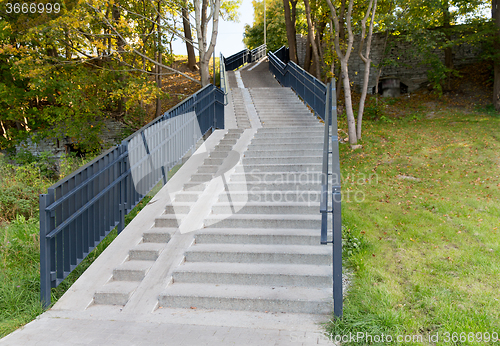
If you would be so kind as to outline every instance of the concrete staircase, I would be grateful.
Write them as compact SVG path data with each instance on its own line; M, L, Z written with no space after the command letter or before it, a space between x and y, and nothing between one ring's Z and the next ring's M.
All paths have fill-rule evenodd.
M249 91L258 114L264 127L300 126L310 127L315 124L318 124L318 120L290 88L251 88Z
M230 129L198 169L176 194L175 198L155 220L154 227L143 233L142 241L129 251L128 259L113 270L112 278L94 294L94 305L126 305L172 237L177 237L182 225L200 209L199 200L213 180L221 175L221 166L228 166L232 173L225 178L224 185L208 207L210 211L197 229L192 232L193 239L184 251L183 261L169 272L169 278L160 278L166 285L158 296L158 308L237 310L263 312L329 314L332 309L332 260L331 247L320 245L320 215L319 210L323 137L324 127L290 89L284 88L232 89L236 114L244 114L249 90L256 111L264 127L246 129ZM247 118L239 116L238 127L251 127ZM243 137L248 138L248 143L242 143ZM240 151L235 152L236 142Z
M243 96L241 88L233 88L231 91L231 95L233 103L233 107L237 125L238 128L246 129L251 127L251 125L248 116L247 110L245 105Z
M185 261L173 272L172 283L160 294L159 303L162 308L184 308L238 310L291 313L329 314L332 308L331 246L320 246L320 231L319 194L320 190L323 134L323 127L301 102L295 102L297 98L290 89L272 87L268 90L250 89L257 112L266 127L258 129L235 171L204 222L205 228L196 233L194 244L185 252ZM269 95L280 102L258 102L261 95Z
M197 201L199 196L203 191L206 185L213 177L219 166L243 132L243 129L230 129L210 154L205 162L184 186L183 191L177 193L173 203L166 206L164 214L156 218L154 227L144 232L140 243L130 249L127 260L114 269L111 279L100 289L95 292L93 303L99 305L126 305L137 288L177 230L180 224L189 213L193 204Z

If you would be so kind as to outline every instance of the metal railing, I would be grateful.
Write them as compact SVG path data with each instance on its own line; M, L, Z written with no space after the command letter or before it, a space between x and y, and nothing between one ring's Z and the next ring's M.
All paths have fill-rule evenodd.
M41 300L46 307L51 303L51 289L60 284L81 261L116 227L120 233L125 225L124 216L135 207L149 191L161 181L167 183L167 173L191 150L195 151L197 142L210 130L224 127L224 93L213 85L209 84L132 135L91 162L49 188L47 194L40 194L40 266Z
M321 216L321 244L327 244L332 243L333 259L333 284L334 314L337 318L341 318L343 313L342 260L342 233L341 210L341 181L337 121L337 114L335 84L334 78L327 86L326 101L326 115L324 119L325 124L323 153L322 176L322 184L320 208ZM332 213L332 240L328 241L328 214ZM328 196L331 192L332 208L328 209ZM331 154L332 166L331 173L329 170L329 157ZM329 187L330 176L331 178L331 191Z
M286 58L286 48L282 47L274 53L268 52L270 71L283 86L292 88L315 112L319 116L325 121L323 156L320 211L321 215L321 244L332 244L333 258L333 284L334 314L337 318L341 318L343 313L342 274L342 233L341 210L341 184L337 119L335 83L334 79L326 85L308 73L296 64L290 61L286 63L277 56ZM332 240L328 240L328 213L332 213ZM331 210L328 206L328 199L330 192L332 200ZM332 172L329 171L329 164L330 154L332 162ZM330 176L331 178L331 191L330 188Z
M247 49L245 49L224 59L226 70L234 70L238 68L246 63L251 62L251 52Z
M224 56L220 52L220 58L219 62L220 68L220 87L221 89L224 93L224 105L228 104L227 96L229 89L227 74L226 69Z
M264 44L260 46L251 50L251 62L254 62L260 60L261 58L266 56L267 50L266 44L265 46Z
M262 45L252 50L245 49L226 58L221 55L224 61L225 66L226 70L234 70L247 63L251 63L260 59L266 55L266 45Z
M280 84L286 87L291 87L304 102L314 110L314 112L324 120L326 95L326 85L315 77L310 74L292 61L284 62L280 57L287 57L287 52L284 46L274 53L270 52L268 53L269 59L269 64L270 72L273 74Z

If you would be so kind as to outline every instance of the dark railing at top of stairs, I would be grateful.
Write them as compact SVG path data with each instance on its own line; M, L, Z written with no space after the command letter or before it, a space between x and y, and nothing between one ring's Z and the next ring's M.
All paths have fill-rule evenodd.
M235 70L247 63L255 62L260 59L266 55L266 45L262 45L252 50L245 49L226 58L222 56L226 70L226 71Z
M282 60L288 57L287 49L284 46L275 52L268 52L269 62L269 67L271 72L282 86L288 87L292 88L303 101L314 110L316 114L324 120L326 96L326 85L303 69L298 65L291 61L286 62Z
M311 75L293 62L288 60L286 47L282 47L277 51L268 53L270 70L281 85L292 88L303 101L313 109L315 113L323 119L325 124L323 153L322 176L322 184L320 210L322 218L321 227L321 244L332 244L333 258L333 281L334 315L338 318L342 318L343 312L342 261L342 233L341 210L341 183L339 153L339 145L337 133L337 116L335 84L334 79L326 85ZM332 240L328 240L328 213L332 213ZM328 206L328 200L331 192L331 210ZM329 167L330 155L331 157L331 173Z
M46 307L51 303L51 288L58 286L83 259L116 227L119 233L125 226L124 218L156 184L162 181L166 184L168 171L181 161L188 152L196 150L196 144L210 129L224 128L224 92L213 85L209 84L150 123L117 145L49 188L47 194L40 194L40 266L41 300Z

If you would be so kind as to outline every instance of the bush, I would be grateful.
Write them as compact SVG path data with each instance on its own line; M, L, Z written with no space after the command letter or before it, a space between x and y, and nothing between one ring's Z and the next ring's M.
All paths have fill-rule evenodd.
M0 157L0 221L10 221L15 219L18 214L28 219L38 213L38 195L46 190L50 184L50 180L45 177L42 173L43 170L37 162L32 162L21 166L9 165L1 154Z

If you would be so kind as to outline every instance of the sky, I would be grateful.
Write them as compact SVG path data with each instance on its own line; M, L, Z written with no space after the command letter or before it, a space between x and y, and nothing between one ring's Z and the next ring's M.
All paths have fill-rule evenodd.
M243 42L244 25L247 24L252 25L253 21L253 8L251 0L243 0L239 10L239 23L220 21L219 24L219 31L216 46L216 55L218 56L220 52L226 57L245 49ZM173 43L174 54L181 55L187 55L186 46L182 40L176 39ZM211 26L208 30L209 36L211 32Z

